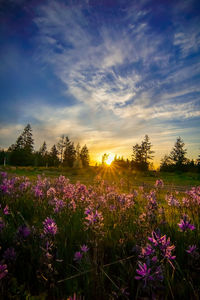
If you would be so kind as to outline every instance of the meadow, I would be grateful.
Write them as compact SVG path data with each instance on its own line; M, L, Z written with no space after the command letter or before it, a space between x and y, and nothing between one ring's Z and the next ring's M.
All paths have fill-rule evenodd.
M122 169L113 170L109 167L91 167L87 169L82 169L16 168L1 169L0 178L0 292L3 299L137 299L199 299L200 291L200 280L199 276L200 266L200 197L199 174L164 173L152 172L140 173Z

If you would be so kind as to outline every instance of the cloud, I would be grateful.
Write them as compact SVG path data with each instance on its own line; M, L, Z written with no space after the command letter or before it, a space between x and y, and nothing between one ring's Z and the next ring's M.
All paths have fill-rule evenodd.
M126 9L119 8L120 12L116 17L113 12L111 18L86 3L77 5L67 4L61 1L50 0L38 5L35 11L33 22L37 27L37 31L32 41L35 47L34 57L36 64L54 74L62 84L62 94L65 100L59 103L58 97L54 96L51 102L44 98L31 100L34 105L29 104L19 110L24 119L32 119L38 146L43 142L44 137L49 144L55 143L61 134L69 135L76 142L87 143L95 153L97 148L105 151L112 148L122 153L131 145L141 140L146 132L158 143L157 134L169 139L173 131L182 133L181 128L174 127L174 123L181 120L181 126L191 120L197 120L200 116L199 101L199 82L200 66L198 62L199 54L199 36L200 32L196 18L189 22L181 15L187 11L188 5L169 5L168 11L164 14L162 5L153 6L153 2L145 0L130 4ZM160 11L162 16L169 19L160 20Z

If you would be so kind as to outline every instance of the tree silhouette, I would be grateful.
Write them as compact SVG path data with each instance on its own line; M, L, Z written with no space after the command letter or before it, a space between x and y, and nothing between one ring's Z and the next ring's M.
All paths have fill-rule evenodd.
M145 135L144 139L141 143L141 144L136 143L132 148L133 149L132 160L132 164L131 162L132 168L134 168L140 170L148 170L149 164L149 160L152 160L153 156L151 155L155 152L151 150L152 146L152 145L148 136L149 135Z
M32 165L33 163L34 158L33 154L34 146L34 141L32 135L32 130L30 124L27 124L22 133L17 139L15 144L10 147L9 148L10 156L10 160L11 164L16 165Z
M63 158L63 165L69 167L73 167L73 165L76 159L76 153L74 145L75 144L71 142L67 136L65 139L65 148Z
M49 154L48 158L49 166L52 166L57 167L59 165L58 150L57 151L56 145L53 145Z
M86 145L85 144L81 150L80 155L80 156L82 163L83 167L85 167L89 166L90 159L89 155L89 151Z
M184 148L185 144L181 138L182 137L178 137L170 154L170 158L173 163L179 168L184 164L187 160L185 156L185 155L187 152L186 148L185 150Z

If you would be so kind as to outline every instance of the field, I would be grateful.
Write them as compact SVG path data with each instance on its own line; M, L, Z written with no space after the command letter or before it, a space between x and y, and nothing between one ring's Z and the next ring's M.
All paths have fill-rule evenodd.
M199 174L175 174L151 172L141 173L120 169L114 170L108 167L92 167L87 169L11 168L6 169L2 167L0 175L0 290L3 299L125 299L199 299L200 291L200 280L199 276L200 266L200 199Z

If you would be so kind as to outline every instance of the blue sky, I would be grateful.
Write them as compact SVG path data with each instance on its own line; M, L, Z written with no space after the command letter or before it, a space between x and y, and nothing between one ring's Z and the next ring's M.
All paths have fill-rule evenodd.
M0 147L6 148L14 142L28 122L32 125L36 150L45 140L50 148L62 134L67 135L75 142L88 145L93 160L97 159L106 151L130 157L133 145L142 140L146 133L150 136L158 163L161 157L170 152L177 137L182 136L188 150L188 157L197 158L200 151L200 11L200 1L152 1L148 0L134 1L102 1L67 1L57 0L43 1L7 0L0 3L0 84L1 88L0 101Z

